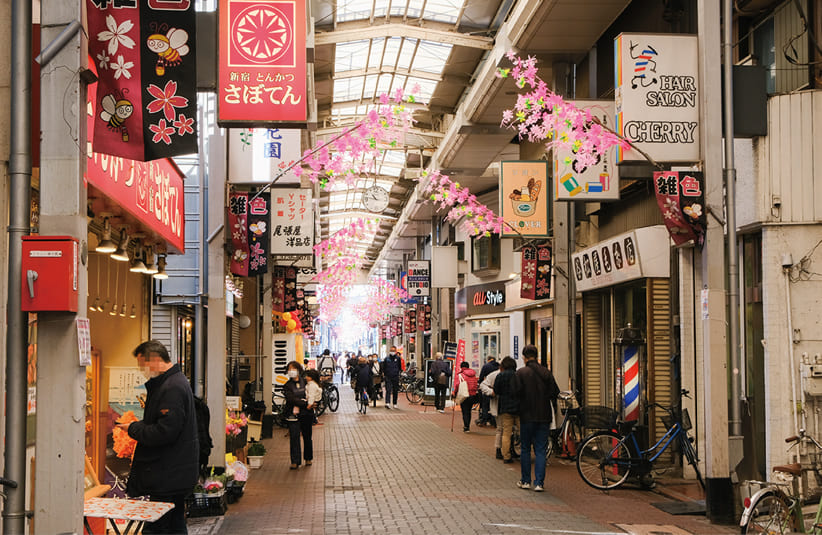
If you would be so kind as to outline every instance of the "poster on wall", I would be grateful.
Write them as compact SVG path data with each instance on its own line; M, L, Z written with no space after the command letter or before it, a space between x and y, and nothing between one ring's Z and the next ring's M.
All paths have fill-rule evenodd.
M314 223L312 197L311 189L286 188L286 189L271 189L271 255L313 255Z
M218 117L218 125L244 124L248 126L274 123L305 122L307 118L306 36L306 0L219 0Z
M277 177L277 184L299 184L299 179L291 169L282 174L290 165L301 158L301 131L296 129L260 128L230 128L228 132L228 182L233 183L256 184L267 184Z
M159 0L140 2L133 0L86 0L88 47L97 74L93 144L94 152L114 155L138 161L145 161L197 153L196 119L197 115L196 79L195 2Z
M696 35L671 34L643 34L623 33L615 38L615 77L616 131L658 162L695 162L700 160L699 134L698 53ZM645 160L639 152L620 148L616 151L618 161Z
M596 162L588 167L576 158L576 151L559 145L554 150L554 191L556 200L598 201L619 200L619 189L618 168L616 164L616 148L612 147L603 153L596 155ZM593 120L585 126L588 128L596 122L609 129L613 129L614 101L577 100L571 102L579 109L589 112Z
M550 190L548 186L548 162L540 160L538 161L502 161L501 166L499 192L500 190L500 215L513 229L504 224L501 237L514 237L518 236L537 237L547 237L549 230Z
M701 247L704 241L707 219L704 204L704 176L702 172L684 172L666 171L654 173L654 180L657 202L662 214L664 223L674 243L678 246L691 242Z

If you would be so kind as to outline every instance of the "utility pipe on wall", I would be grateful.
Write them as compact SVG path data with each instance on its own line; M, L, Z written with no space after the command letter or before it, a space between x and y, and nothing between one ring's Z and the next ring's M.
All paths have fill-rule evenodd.
M786 267L785 260L783 260L783 272L785 276L785 284L787 327L787 339L789 346L789 354L792 396L791 397L793 422L793 434L797 436L799 431L797 408L796 375L796 367L794 351L791 307L790 288L790 262Z

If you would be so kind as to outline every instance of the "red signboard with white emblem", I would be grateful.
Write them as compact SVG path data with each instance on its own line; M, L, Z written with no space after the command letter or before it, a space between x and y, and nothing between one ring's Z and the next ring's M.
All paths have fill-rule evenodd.
M307 117L306 68L306 15L305 0L219 0L218 124L227 126L241 124L246 126L279 123L305 122Z

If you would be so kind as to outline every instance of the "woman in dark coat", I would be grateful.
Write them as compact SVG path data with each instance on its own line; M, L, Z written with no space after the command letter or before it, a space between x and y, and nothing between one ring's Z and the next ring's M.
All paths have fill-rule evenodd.
M303 376L303 368L297 361L290 361L287 366L288 381L284 384L284 393L286 401L285 409L288 423L290 442L290 458L291 462L290 469L297 469L301 463L301 456L300 437L302 434L303 444L303 456L306 466L311 466L313 459L312 426L313 422L313 411L307 408L306 393L306 382Z

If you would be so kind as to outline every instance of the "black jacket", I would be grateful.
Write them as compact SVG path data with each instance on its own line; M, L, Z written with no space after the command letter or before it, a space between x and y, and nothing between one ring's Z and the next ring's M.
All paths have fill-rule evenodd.
M357 367L355 368L356 384L358 389L364 387L369 387L372 383L372 379L373 375L370 362L367 362L363 364L357 364Z
M129 436L137 441L126 491L131 496L153 495L168 496L189 494L197 482L199 453L198 433L193 395L188 380L182 373L179 366L175 364L161 375L146 382L147 395L143 419L131 424L128 429Z
M496 376L493 387L495 397L498 399L498 410L499 414L519 414L519 394L517 390L517 384L515 370L503 370Z
M283 391L286 401L285 413L287 417L293 416L293 407L298 407L300 414L308 413L306 395L306 381L302 376L295 380L290 378L283 386Z
M439 375L444 372L449 379L452 375L451 369L450 362L445 360L434 360L431 364L429 370L429 376L435 385L437 384L437 380ZM448 383L446 381L446 386Z
M550 424L552 420L552 405L559 393L559 388L551 372L535 360L530 360L522 367L517 370L516 375L518 384L520 404L520 419L524 422L537 422Z
M382 367L383 371L386 378L392 379L399 378L401 371L402 366L400 357L396 354L390 354L384 359Z
M495 361L490 361L483 365L480 371L479 382L481 382L491 373L499 369L500 365L497 361L493 360Z

